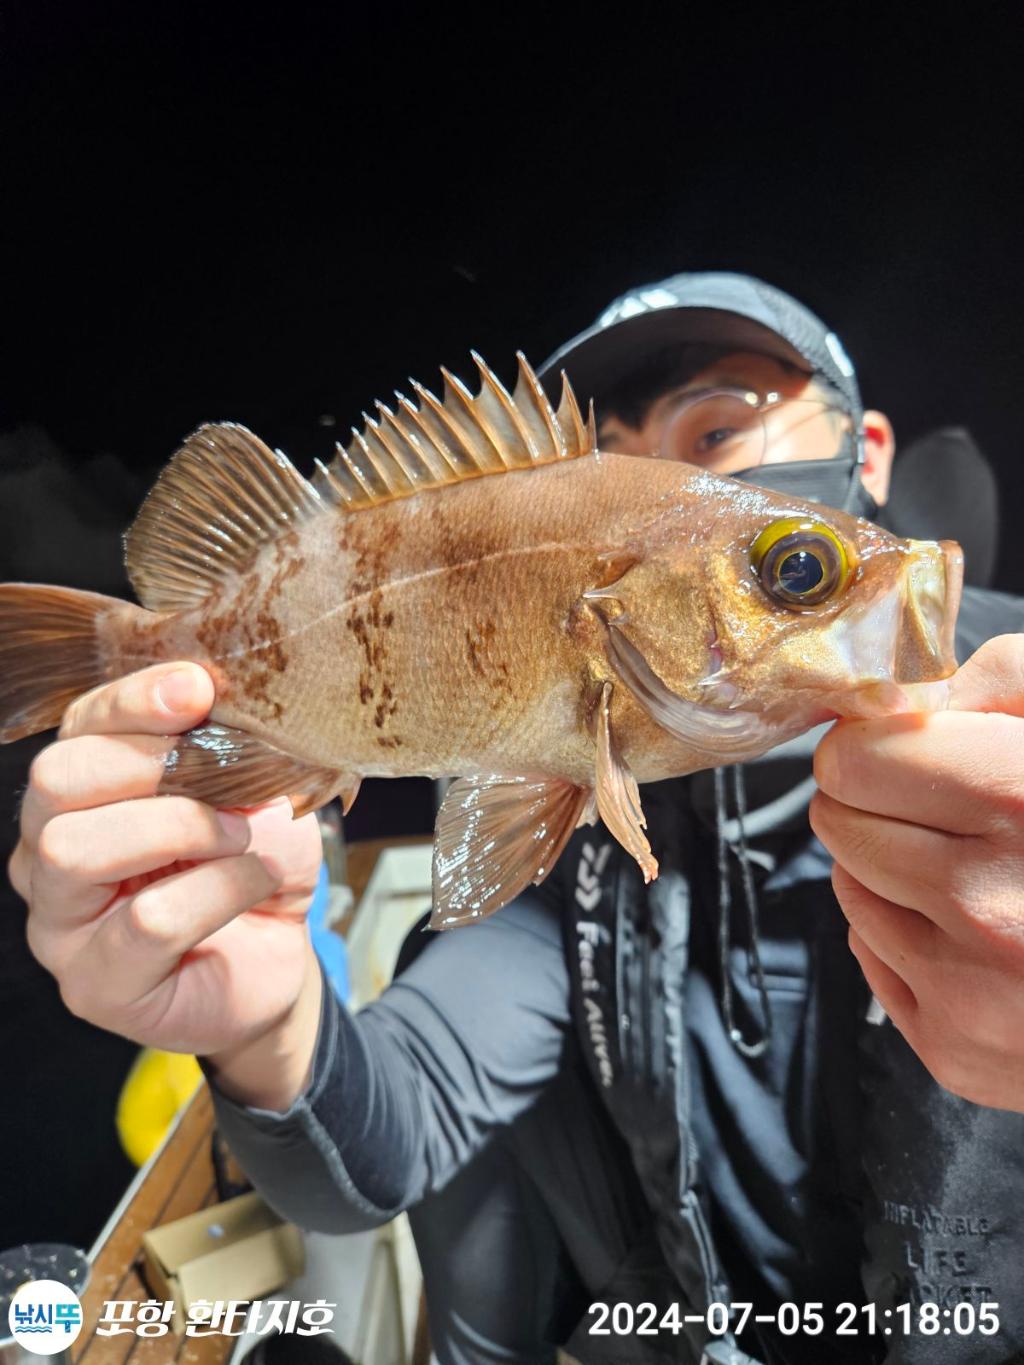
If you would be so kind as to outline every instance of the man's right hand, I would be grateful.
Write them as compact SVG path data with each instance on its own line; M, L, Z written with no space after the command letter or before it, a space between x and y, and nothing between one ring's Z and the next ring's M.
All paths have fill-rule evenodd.
M10 881L29 904L28 943L35 956L55 977L69 1010L97 1025L151 1046L203 1055L214 1065L220 1087L244 1102L283 1110L305 1087L319 1019L321 979L305 922L323 853L315 816L294 820L286 798L241 812L220 812L195 799L156 795L173 737L201 723L214 703L211 677L196 664L157 665L86 694L68 708L57 740L36 757L21 810L21 837L9 864Z

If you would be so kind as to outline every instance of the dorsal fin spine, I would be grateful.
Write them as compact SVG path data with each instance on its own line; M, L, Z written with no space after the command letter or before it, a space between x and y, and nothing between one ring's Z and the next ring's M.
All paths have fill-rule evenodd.
M413 383L414 390L438 422L442 429L454 442L456 453L463 444L461 432L442 404L431 391L417 383ZM468 455L455 453L454 457L449 453L449 459L458 462L453 466L461 473L469 473L471 462Z
M539 456L535 441L517 409L509 393L475 350L471 355L480 373L483 389L489 389L497 401L504 414L518 435L524 446L525 459L523 463L529 464ZM519 465L519 461L510 460L510 452L505 451L505 463Z
M495 423L494 415L489 410L492 404L496 404L499 416L502 416L500 400L496 400L490 384L484 381L475 402L471 394L462 385L471 416L475 416L475 428L482 432L497 461L499 470L516 467L509 441L502 438L502 433Z
M564 370L562 376L562 388L561 399L557 414L557 419L560 425L566 420L571 421L573 426L577 448L585 447L586 441L586 434L576 399Z
M362 415L365 424L363 432L363 444L368 454L373 470L390 495L407 491L402 482L409 487L415 487L411 480L406 477L402 468L391 456L386 444L380 439L378 424L364 411Z
M518 379L513 401L518 403L517 396L521 387L524 394L531 394L535 409L540 415L547 432L552 453L560 449L560 435L555 424L555 414L539 381L529 365L523 352L517 353L518 371Z
M392 458L400 468L413 487L423 486L430 478L433 472L422 456L415 441L401 427L396 421L394 414L384 403L378 401L376 405L380 418L376 431L378 438L387 448ZM403 444L407 450L402 449Z
M315 458L314 462L316 469L314 480L322 496L334 505L348 505L348 493L343 490L342 482L337 473L333 470L319 458Z
M376 494L368 475L355 459L350 459L347 451L339 444L337 448L339 457L342 457L356 480L363 489L370 500L376 500ZM360 448L368 466L372 469L372 458L367 444L362 433L353 426L352 431L354 441Z
M399 404L407 420L419 434L416 439L423 439L425 451L429 449L433 452L437 466L437 476L439 480L446 479L449 474L458 474L459 466L449 451L447 445L426 427L423 415L410 400L398 394Z
M462 442L479 457L483 456L488 462L483 468L500 469L507 467L501 451L496 445L490 431L484 422L480 421L474 411L472 396L459 378L443 367L441 372L445 382L445 396L444 411L449 412L448 402L452 398L458 399L459 413L467 419L465 427L455 412L451 412L451 418ZM474 440L474 435L484 438Z
M347 505L348 499L347 494L343 491L341 481L336 473L330 467L316 456L314 462L316 469L314 480L322 496L327 498L335 505Z
M556 412L522 353L516 353L519 369L515 391L511 394L474 351L473 358L480 373L480 391L474 396L456 375L443 368L444 396L441 400L421 384L409 380L419 407L397 392L395 409L378 401L376 419L365 414L363 431L355 430L348 448L339 445L334 463L327 469L320 467L314 485L330 501L352 510L468 479L589 455L597 450L592 411L586 424L564 373L560 401Z
M590 449L597 450L597 436L595 410L593 399L591 398L588 408L588 414L586 431L587 443Z

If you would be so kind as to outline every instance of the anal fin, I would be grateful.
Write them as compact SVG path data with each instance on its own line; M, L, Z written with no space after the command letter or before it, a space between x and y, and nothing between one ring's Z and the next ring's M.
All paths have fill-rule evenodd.
M658 876L658 865L643 831L646 827L635 777L618 751L612 734L609 711L613 687L607 682L603 685L597 713L597 764L595 788L597 806L602 820L608 830L637 862L647 883Z
M429 927L441 930L483 918L503 906L531 882L542 881L556 861L586 808L589 791L561 779L481 777L459 779L450 785L436 822L433 862L433 910Z
M307 772L321 772L325 775L323 781L310 784L299 790L289 790L288 795L293 808L293 818L297 819L311 811L318 809L336 797L340 797L343 815L347 815L353 804L360 789L361 777L342 774L332 770L307 770Z
M331 769L309 764L244 731L213 723L198 727L182 736L165 761L165 772L159 788L160 794L183 794L222 808L254 806L287 794L292 804L294 819L316 809L341 794L346 814L358 793L360 778Z

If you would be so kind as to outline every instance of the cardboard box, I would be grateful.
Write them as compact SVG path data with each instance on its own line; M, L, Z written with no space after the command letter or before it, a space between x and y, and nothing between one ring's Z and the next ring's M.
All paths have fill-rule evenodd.
M349 1009L355 1010L377 998L392 980L395 964L406 935L419 918L432 906L432 844L425 843L384 849L378 859L346 935L350 983Z
M151 1292L159 1299L175 1301L174 1330L183 1333L188 1306L199 1301L251 1301L275 1292L304 1271L305 1259L301 1234L296 1226L283 1222L256 1193L248 1193L147 1232L143 1238L144 1273Z

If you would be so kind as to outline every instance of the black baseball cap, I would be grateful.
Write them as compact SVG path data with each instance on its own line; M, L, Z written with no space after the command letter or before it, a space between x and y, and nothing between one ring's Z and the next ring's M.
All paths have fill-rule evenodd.
M560 373L565 370L581 404L609 389L656 354L675 344L694 343L728 346L773 356L823 378L837 393L841 405L861 428L863 411L854 369L837 336L812 312L783 291L753 277L729 272L683 273L654 284L637 287L613 301L596 322L557 350L537 372L552 401L557 402L561 386Z

